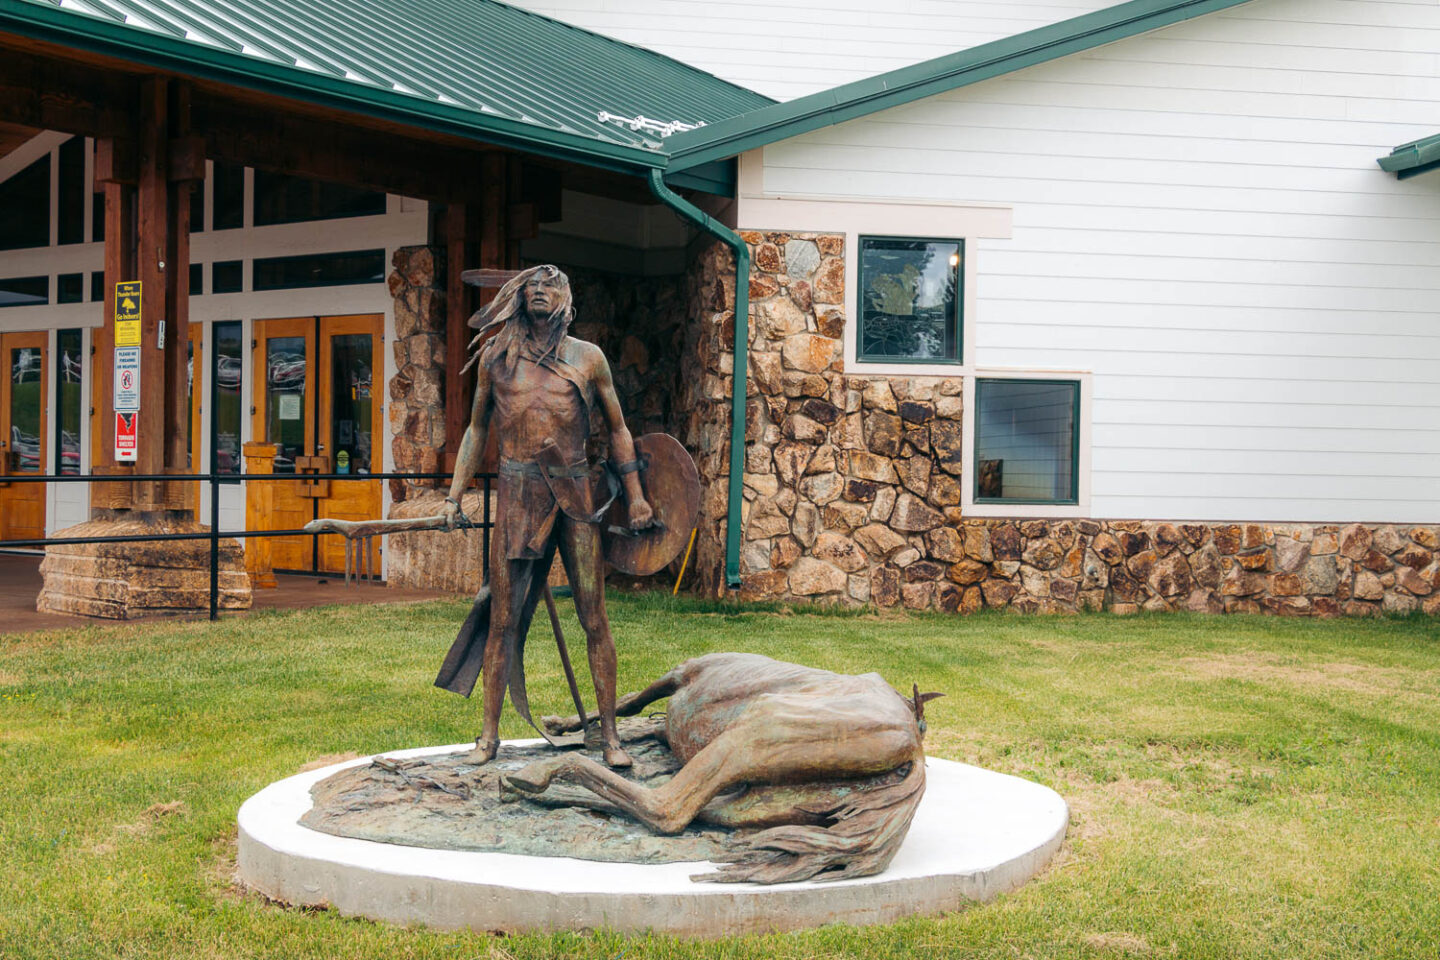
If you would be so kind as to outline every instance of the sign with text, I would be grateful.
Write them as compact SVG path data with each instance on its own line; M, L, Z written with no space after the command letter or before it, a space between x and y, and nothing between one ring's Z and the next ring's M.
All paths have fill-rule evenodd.
M138 281L130 281L116 283L115 300L115 346L139 346L141 342L142 283Z
M136 412L140 406L140 348L136 346L116 347L114 352L113 399L113 407L118 412Z
M117 463L132 462L137 460L138 441L137 437L138 413L132 412L116 412L116 420L114 458Z

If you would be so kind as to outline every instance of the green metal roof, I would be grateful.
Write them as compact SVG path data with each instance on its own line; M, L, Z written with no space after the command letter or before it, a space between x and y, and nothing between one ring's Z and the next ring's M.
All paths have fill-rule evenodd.
M666 137L665 146L671 155L668 171L678 171L887 109L1243 3L1249 0L1136 0L787 102L770 105L695 130Z
M662 55L491 0L0 0L0 30L158 67L500 144L625 169L663 167L667 160L658 134L600 118L602 112L665 122L707 123L773 103L770 99Z
M1440 167L1440 133L1395 147L1388 156L1378 158L1377 162L1384 171L1396 173L1398 179L1406 179Z

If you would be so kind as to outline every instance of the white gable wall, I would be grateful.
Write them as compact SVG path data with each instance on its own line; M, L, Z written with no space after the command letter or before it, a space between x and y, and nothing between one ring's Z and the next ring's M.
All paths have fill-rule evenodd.
M511 4L661 53L778 100L787 100L1099 10L1110 4L1088 0L898 0L879 5L871 0L511 0Z
M1091 516L1114 518L1435 522L1440 508L1440 172L1400 182L1374 164L1393 145L1440 130L1440 6L1370 0L1260 0L1243 6L765 148L765 195L883 197L1004 204L1013 208L1013 239L971 241L976 286L971 366L1092 370Z

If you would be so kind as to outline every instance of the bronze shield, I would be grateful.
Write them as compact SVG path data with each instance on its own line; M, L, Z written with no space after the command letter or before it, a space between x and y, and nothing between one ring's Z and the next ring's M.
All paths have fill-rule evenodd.
M651 433L635 439L636 456L644 465L639 472L641 486L659 524L648 529L634 532L628 531L628 501L622 493L612 504L602 524L605 558L616 569L632 576L649 576L661 570L679 555L686 545L699 517L700 487L697 468L690 454L675 438L663 433Z

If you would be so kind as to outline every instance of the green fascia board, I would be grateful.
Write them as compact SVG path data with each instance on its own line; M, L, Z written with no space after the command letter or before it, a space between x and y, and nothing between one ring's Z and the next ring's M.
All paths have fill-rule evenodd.
M1383 171L1396 173L1398 179L1406 179L1440 167L1440 133L1395 147L1389 155L1378 158L1377 162Z
M670 155L669 171L681 170L881 111L1237 5L1250 0L1133 0L1119 5L797 99L755 110L666 138L665 146Z
M734 197L738 178L738 164L733 158L708 163L671 173L667 171L665 180L670 186L696 190L725 197Z
M630 173L666 166L666 154L566 133L353 82L134 29L100 17L19 0L0 0L0 32L75 48L189 76L195 76L330 107L553 157Z

